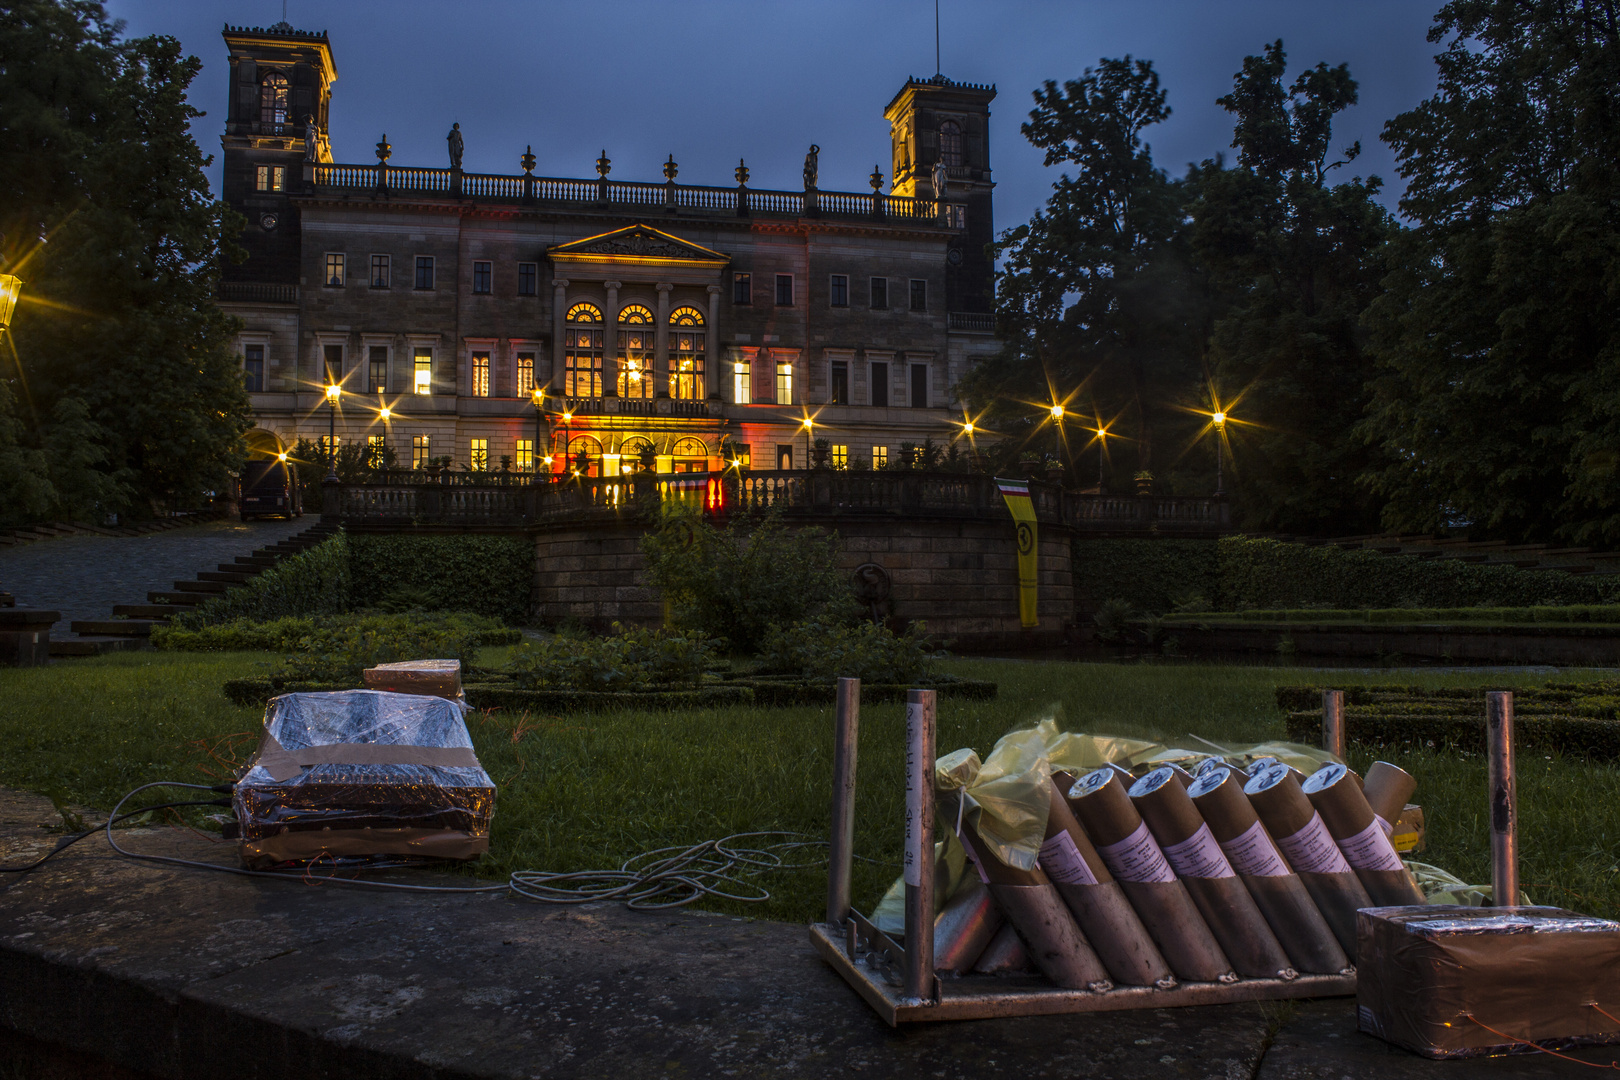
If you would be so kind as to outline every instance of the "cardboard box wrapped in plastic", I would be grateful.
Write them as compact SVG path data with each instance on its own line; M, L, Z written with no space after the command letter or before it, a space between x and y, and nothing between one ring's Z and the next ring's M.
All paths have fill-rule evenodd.
M1366 908L1358 912L1358 1018L1360 1030L1431 1058L1457 1058L1620 1042L1620 923L1550 907L1485 908L1444 905Z
M496 788L475 756L463 716L465 705L441 697L358 690L341 692L287 694L269 701L262 740L233 794L244 865L256 867L335 856L397 855L469 859L486 852Z
M382 664L363 670L362 677L366 689L397 693L433 695L453 700L465 701L460 678L460 661L455 659L430 659Z

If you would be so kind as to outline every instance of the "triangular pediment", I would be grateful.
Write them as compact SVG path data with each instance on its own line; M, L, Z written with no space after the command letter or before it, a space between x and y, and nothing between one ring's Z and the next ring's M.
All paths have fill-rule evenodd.
M549 248L549 255L555 261L609 263L619 262L666 265L684 265L709 268L724 266L731 260L728 255L691 242L645 224L638 224Z

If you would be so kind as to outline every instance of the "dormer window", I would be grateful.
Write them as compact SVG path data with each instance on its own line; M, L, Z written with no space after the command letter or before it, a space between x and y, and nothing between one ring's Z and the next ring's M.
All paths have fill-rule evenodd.
M941 162L947 166L960 166L964 164L963 155L963 143L960 125L954 121L947 120L939 127L939 153Z
M288 121L289 91L287 78L279 72L272 71L265 76L261 82L260 97L260 123L270 125L285 125Z

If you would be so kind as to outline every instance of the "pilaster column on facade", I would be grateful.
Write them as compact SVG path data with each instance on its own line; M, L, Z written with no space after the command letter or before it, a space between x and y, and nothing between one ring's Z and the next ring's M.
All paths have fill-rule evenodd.
M553 344L551 366L545 380L541 380L537 372L537 385L551 385L553 394L562 383L564 365L564 333L566 314L567 290L570 284L569 280L564 278L554 278Z
M718 285L708 285L707 290L708 300L707 323L705 330L705 397L713 393L726 383L721 371L721 356L718 320L719 303L722 287Z
M604 281L606 295L606 309L604 313L603 370L603 397L616 397L620 364L618 345L619 305L618 293L623 284L618 281Z
M669 396L673 396L670 374L668 349L670 297L673 287L672 283L658 283L656 287L658 295L655 334L654 376L655 380L654 392L655 396L661 393Z

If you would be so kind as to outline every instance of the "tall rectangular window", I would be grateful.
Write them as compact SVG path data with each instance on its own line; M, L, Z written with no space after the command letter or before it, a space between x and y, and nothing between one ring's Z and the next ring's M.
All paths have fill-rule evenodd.
M789 361L777 361L776 366L776 405L789 405L793 403L793 364Z
M486 471L489 466L488 440L484 438L472 438L470 442L469 464L471 469L475 471Z
M848 362L839 360L830 362L830 402L834 404L849 404L849 381Z
M517 291L519 296L537 296L537 277L538 271L536 263L518 263L518 282Z
M887 407L889 403L889 366L887 362L873 362L871 366L871 372L870 391L871 405L878 407Z
M421 290L430 290L434 288L434 256L415 256L415 269L414 288Z
M427 468L431 458L430 435L415 435L412 441L412 469L419 470Z
M371 271L371 278L370 287L376 289L389 289L391 282L391 257L386 254L373 254L370 259Z
M345 278L345 255L341 253L326 253L325 258L325 285L329 287L343 287Z
M264 345L246 345L244 349L244 375L245 387L248 392L262 392L264 388Z
M870 279L870 307L874 310L884 310L888 308L888 278L874 277Z
M490 397L490 354L486 352L474 352L471 357L471 390L472 396L483 397Z
M832 444L831 449L831 464L833 468L843 470L848 468L848 446L844 444Z
M946 215L946 222L949 227L960 229L966 229L966 207L960 204L949 204L945 207Z
M533 471L535 455L534 448L534 443L532 439L517 439L515 450L515 469L522 472Z
M751 289L751 273L733 273L733 304L740 306L747 306L752 304Z
M777 307L791 307L794 303L794 279L792 274L776 274L775 279L775 301Z
M831 307L848 307L848 275L836 274L830 276L829 302Z
M492 263L488 261L474 261L473 266L473 293L478 294L487 294L491 292L492 278Z
M917 408L927 408L929 399L928 390L928 375L929 369L927 364L911 364L910 369L910 406Z
M431 349L417 348L414 353L413 374L413 393L420 395L429 395L433 392L432 383L432 373L433 355Z
M777 468L784 471L793 469L793 444L777 444Z
M367 392L381 394L387 392L388 347L384 346L371 346L369 349L368 378Z
M740 354L733 364L733 401L738 404L750 404L752 399L751 388L751 364L747 354Z
M530 352L517 353L516 362L515 394L520 397L531 397L535 387L535 354Z
M872 465L873 469L882 469L887 467L888 461L888 448L885 446L872 446Z
M923 279L910 279L909 307L912 312L925 312L927 308L927 281Z
M385 435L375 434L367 437L367 451L366 466L371 469L381 469L387 466L387 448Z
M256 167L256 190L263 192L282 192L285 187L285 168L281 166L266 166L262 165Z
M343 380L343 345L328 344L323 347L323 353L326 381L326 385L341 384Z

